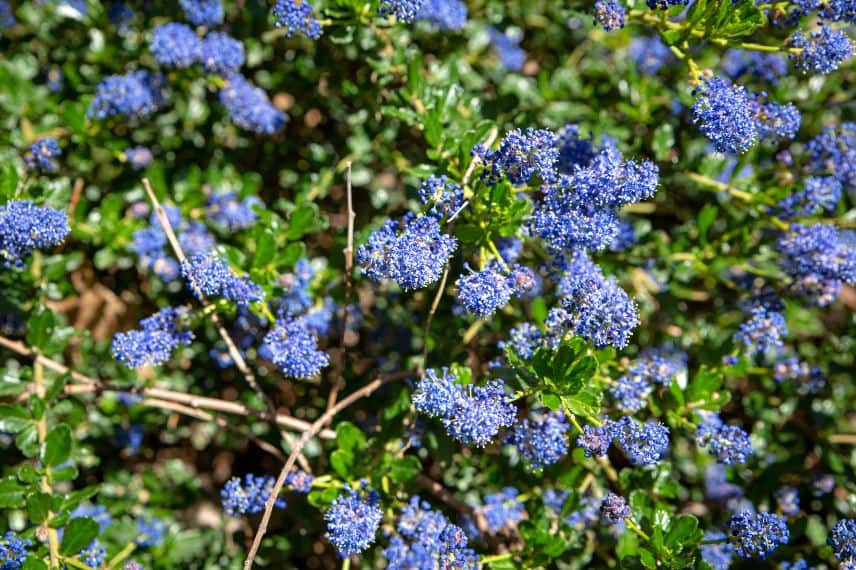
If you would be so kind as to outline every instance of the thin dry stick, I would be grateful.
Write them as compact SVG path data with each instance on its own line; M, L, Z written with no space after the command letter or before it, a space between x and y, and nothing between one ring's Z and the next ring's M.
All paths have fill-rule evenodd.
M245 570L252 568L254 559L257 553L267 529L276 500L283 487L287 475L294 465L297 455L311 438L328 422L339 412L361 398L368 396L394 378L378 378L344 398L327 411L317 420L313 423L311 428L303 433L295 449L293 449L281 471L271 491L270 496L266 502L264 513L243 566Z
M228 421L223 418L205 411L195 409L178 403L151 398L147 398L141 402L149 406L174 412L208 422L212 422L224 429L230 429L234 427L230 425ZM247 430L238 430L243 435L252 440L261 449L271 454L280 460L284 460L285 456L279 449L268 442L259 438Z
M109 391L135 393L146 397L142 404L154 407L161 407L158 402L165 401L183 404L195 410L209 410L243 416L255 417L263 420L272 421L268 412L254 410L241 403L159 388L140 388L111 385L73 370L60 363L34 351L22 343L0 336L0 345L22 355L38 361L47 369L59 374L69 374L76 383L64 386L64 393L71 395ZM310 429L312 424L285 414L276 414L275 421L280 426L302 432ZM336 433L331 430L323 430L317 435L323 439L335 439ZM26 397L26 392L22 395Z
M233 361L248 383L268 410L272 417L276 417L276 408L261 388L251 370L220 319L217 311L211 311L210 317L219 335L224 342ZM173 229L166 213L155 194L148 179L143 177L142 184L152 204L157 218L181 266L185 266L188 262L186 257ZM188 272L188 281L194 293L205 309L209 306L207 299L192 274ZM298 458L302 468L307 471L311 471L308 461L301 453ZM282 430L281 435L292 449L295 443L291 435Z
M335 405L339 392L345 385L343 376L347 353L345 342L346 338L349 312L349 307L353 285L352 280L354 248L354 224L356 215L353 209L352 186L352 163L348 160L347 165L346 185L348 217L347 226L347 246L343 251L345 258L345 293L343 307L341 341L340 372L329 395L326 409L328 410Z

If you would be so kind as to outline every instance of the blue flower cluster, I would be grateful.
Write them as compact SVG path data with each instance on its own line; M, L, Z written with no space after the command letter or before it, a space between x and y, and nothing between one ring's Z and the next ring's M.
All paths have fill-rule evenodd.
M153 160L153 153L147 147L139 146L128 148L124 151L124 158L131 166L135 170L140 170L148 166Z
M166 100L167 93L165 80L163 74L143 71L133 71L123 75L112 75L104 78L97 88L95 96L87 111L87 117L102 120L113 117L123 116L132 119L142 119L159 110Z
M806 146L809 153L809 167L815 174L828 174L839 180L846 191L856 189L856 123L847 122L837 126L830 126L825 128L822 133L810 141Z
M206 202L206 213L216 224L232 232L250 228L258 218L258 214L254 211L253 206L260 205L260 201L254 196L249 196L241 200L235 191L211 194Z
M135 231L133 235L133 242L128 248L138 255L143 266L147 269L152 271L162 280L170 282L178 278L180 271L179 263L167 253L167 238L154 212L149 215L149 226ZM191 258L195 256L209 253L214 248L214 239L205 226L198 222L186 222L182 217L178 208L168 205L164 207L171 226L176 233L184 254Z
M5 267L16 266L23 266L25 260L37 249L49 249L61 244L70 232L65 212L35 205L29 201L14 201L0 206L0 256Z
M672 379L687 369L687 356L683 352L660 348L643 351L639 358L631 363L626 374L621 376L610 389L611 394L617 406L622 412L632 413L644 408L647 398L657 384L667 386L671 383Z
M600 24L606 32L618 30L624 28L625 22L626 8L615 0L596 0L594 7L594 12L595 22Z
M774 379L778 382L783 382L787 381L791 383L801 391L809 393L815 393L822 389L827 383L826 375L817 367L800 360L798 356L791 356L781 359L773 364L773 369Z
M422 413L442 419L444 427L449 435L465 444L483 446L490 442L502 429L514 425L516 418L516 408L509 400L502 382L498 380L488 382L485 386L463 385L456 383L457 377L444 367L439 373L434 369L427 370L424 377L417 383L417 389L412 398L415 408Z
M722 61L722 70L730 79L734 80L744 77L749 76L774 85L778 83L779 78L787 74L787 58L781 54L761 52L747 50L731 49L726 52Z
M310 378L319 374L321 370L329 365L329 358L327 354L317 348L318 339L313 333L309 331L304 321L299 319L280 319L275 325L264 337L260 354L275 363L285 375L290 377L304 379Z
M135 541L138 547L144 548L157 546L162 543L168 530L167 522L155 517L141 518L137 519L137 537Z
M188 286L194 295L211 296L220 296L239 305L246 305L263 300L264 293L261 287L253 282L246 276L238 276L231 269L226 261L213 254L198 254L182 262L181 269L182 276L188 281Z
M781 200L774 211L779 218L788 219L796 217L805 217L817 214L825 211L830 212L834 211L837 204L840 200L842 195L842 183L833 176L813 176L805 179L803 188Z
M380 0L378 14L382 16L393 16L398 20L402 22L412 22L416 20L423 6L425 0Z
M637 36L632 39L628 49L630 57L632 58L639 73L651 76L655 75L663 66L671 64L676 58L669 48L656 36Z
M224 16L224 12L221 0L180 0L180 5L185 15L186 19L196 26L202 26L211 27L219 25L223 22Z
M778 352L784 345L784 338L788 333L785 317L779 312L770 310L763 306L757 306L752 309L748 320L741 324L738 331L734 335L735 342L743 345L751 355L763 355L769 352Z
M516 187L532 183L534 179L544 182L553 182L557 179L556 166L559 156L556 134L548 130L528 128L524 131L517 129L510 131L501 141L498 149L493 150L483 145L478 145L472 149L473 156L478 158L484 165L485 169L482 174L482 178L488 185L496 185L505 178Z
M184 24L173 22L154 27L150 44L150 49L157 62L163 66L172 69L178 69L187 68L193 65L199 60L200 52L200 41L193 29Z
M739 427L726 424L715 414L709 412L702 415L702 422L698 425L697 442L699 446L707 446L711 455L716 458L718 462L728 465L732 465L745 463L748 459L754 453L749 435Z
M273 7L272 12L274 18L276 27L285 30L285 35L290 38L296 33L302 33L307 37L313 39L319 38L323 32L320 22L315 18L312 5L306 0L278 0Z
M454 182L444 175L438 176L430 175L427 179L423 180L418 191L418 195L421 202L426 205L430 205L429 214L439 219L448 218L455 214L463 205L464 197L461 185Z
M737 554L744 558L753 558L764 559L781 545L787 544L790 536L785 520L779 515L768 513L757 513L745 511L732 516L728 524L729 531L736 548Z
M436 218L429 216L415 217L408 212L401 221L389 220L370 235L368 241L357 249L357 262L361 264L367 276L376 281L387 279L394 281L406 290L425 287L438 280L443 272L443 267L458 246L455 237L443 233Z
M201 42L199 46L198 61L207 73L223 75L227 75L239 72L245 61L245 53L243 43L222 32L210 32Z
M477 508L484 517L490 532L495 534L506 528L512 528L525 517L526 511L522 502L518 499L519 491L512 487L505 487L501 491L485 496L483 505Z
M227 85L220 92L219 96L221 104L225 107L230 118L235 124L244 129L260 134L270 135L280 131L285 125L288 119L286 115L272 104L264 90L254 85L238 73L227 76Z
M300 469L290 470L286 476L285 485L295 492L303 494L307 494L310 492L314 479L312 475Z
M184 330L183 324L188 318L188 311L183 308L167 307L155 314L140 321L141 329L116 333L113 339L112 348L113 355L116 360L128 368L136 368L147 365L152 366L164 363L171 358L173 351L180 345L189 345L194 336L192 332Z
M427 21L443 31L457 31L463 29L467 23L468 15L467 5L462 0L424 0L421 8L417 15L417 19Z
M614 440L622 448L633 464L638 465L655 464L669 447L669 429L659 422L642 423L632 417L626 416L616 421L607 419L602 425L594 427L584 425L583 432L577 439L577 444L585 453L587 457L598 456L605 456Z
M21 568L26 561L28 556L27 549L32 544L30 540L23 539L15 533L8 530L0 541L0 569L5 570L17 570Z
M636 305L612 277L605 279L599 271L583 278L592 278L583 286L578 287L575 295L565 297L562 301L565 313L562 323L565 328L593 343L597 347L613 346L617 348L623 348L627 345L635 327L640 323Z
M25 159L28 169L41 173L50 172L55 172L58 168L58 164L55 159L63 154L56 140L51 137L44 137L31 144Z
M759 139L793 139L799 129L801 118L797 109L791 104L782 105L763 101L767 94L751 94L743 85L736 85L721 77L715 76L701 81L695 90L696 101L693 106L693 117L702 132L712 143L716 151L728 153L738 153L746 151Z
M563 413L557 412L536 412L532 411L529 419L523 419L511 430L506 439L506 443L513 445L517 448L522 457L528 461L532 468L537 469L559 462L568 452L568 443L566 435L571 427Z
M776 501L780 511L787 516L792 516L797 515L800 511L800 501L798 491L799 490L792 486L785 486L776 491L775 495Z
M367 489L365 482L359 492L346 485L343 491L333 502L330 508L325 515L327 530L326 537L337 549L341 558L347 558L364 550L374 542L376 534L383 516L383 512L379 506L379 497L374 490Z
M853 44L849 37L842 31L834 30L827 26L822 26L819 30L807 35L800 32L794 33L790 40L790 46L801 51L797 53L791 53L790 56L796 68L804 72L810 72L823 74L833 72L844 62L853 58Z
M10 28L16 25L17 21L11 6L7 0L0 0L0 30Z
M254 514L263 511L266 503L270 498L275 481L272 476L258 476L251 474L245 474L243 481L238 477L234 477L227 482L221 491L221 503L226 514L235 517L245 514ZM286 508L286 503L283 498L277 498L275 508Z
M534 273L529 269L516 264L506 276L498 263L491 263L483 272L471 272L460 277L457 282L458 292L457 300L468 312L479 317L485 318L490 316L507 304L513 296L519 297L532 290L535 284Z
M734 546L728 541L728 537L719 530L707 530L704 535L704 542L709 542L712 544L702 544L701 549L702 559L710 565L715 570L727 570L730 568L734 554Z
M106 549L99 540L95 539L86 547L78 553L78 558L86 565L91 568L100 568L105 561L107 554Z
M795 292L815 301L820 306L827 305L838 296L842 283L852 284L856 283L856 232L837 229L833 226L825 224L806 225L792 224L779 240L776 248L782 257L781 266L791 279L790 288Z
M383 552L388 562L388 570L406 570L416 568L453 568L457 570L477 570L479 557L468 545L466 533L459 527L451 523L442 513L432 510L429 504L415 495L400 512L396 525L398 532L391 537L389 545Z
M491 43L498 56L503 67L511 71L522 71L526 60L526 52L518 46L523 37L502 32L492 27L488 27L488 32Z
M615 523L619 522L632 516L632 512L624 497L611 492L603 499L601 506L601 511L604 517L608 520Z
M832 548L837 559L841 561L841 568L851 568L856 566L856 520L852 519L842 519L837 522L827 537L827 542Z

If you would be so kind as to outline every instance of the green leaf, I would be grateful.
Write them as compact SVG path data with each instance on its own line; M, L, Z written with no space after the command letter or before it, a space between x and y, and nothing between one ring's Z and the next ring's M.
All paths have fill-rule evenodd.
M79 517L70 520L68 524L64 527L63 538L60 547L60 553L66 555L71 555L77 553L88 545L98 536L99 530L99 526L96 521L88 517Z
M1 165L0 166L0 201L4 202L4 203L15 198L17 188L19 179L18 173L13 161L8 161Z
M59 425L52 430L48 435L45 441L41 458L42 462L45 466L52 467L59 465L68 460L71 450L72 443L71 436L71 431L69 427L65 425Z
M558 410L561 406L561 401L560 397L553 393L547 392L541 393L541 401L544 406L554 411Z
M48 570L48 566L45 562L40 559L36 558L30 555L21 567L21 570Z
M401 458L396 458L391 467L390 476L395 482L405 482L412 479L422 472L422 466L420 460L415 455L408 455Z
M602 396L601 392L591 387L587 387L574 394L565 398L565 402L569 411L573 414L591 418L599 415Z
M703 245L707 243L707 236L708 230L718 215L718 210L717 206L711 203L706 203L699 214L697 223L700 241Z
M681 515L673 521L666 536L665 543L668 548L672 549L677 546L686 544L697 540L700 533L698 529L698 521L695 516L689 515Z
M652 569L657 569L657 561L655 556L653 552L645 548L640 548L639 552L640 560L642 564L645 568Z
M330 454L330 463L333 468L342 478L347 479L351 478L352 473L355 461L354 455L351 451L343 449L337 449Z
M53 314L50 310L40 306L29 318L27 324L27 332L26 336L27 344L34 347L44 347L48 340L55 325L55 318Z
M25 503L25 493L27 488L18 483L14 478L11 477L0 480L0 508L6 509L23 507Z
M314 206L308 204L304 204L293 211L289 219L285 235L288 240L295 240L299 239L304 235L312 230L319 218L319 214Z
M365 450L367 443L365 436L362 431L350 422L341 422L336 428L336 440L339 449L352 452L361 452Z
M38 439L38 431L36 425L32 424L22 430L16 437L16 447L27 457L35 457L39 452L40 447Z
M21 431L31 424L30 414L23 406L16 404L0 404L0 432L17 433Z
M41 524L48 517L51 507L52 496L50 494L41 492L34 492L27 499L27 511L28 517L33 524Z
M52 401L61 393L71 377L70 372L59 376L55 379L47 390L45 396L45 401Z
M673 128L669 123L665 123L654 130L652 141L652 149L657 160L662 161L666 159L672 151L675 143Z

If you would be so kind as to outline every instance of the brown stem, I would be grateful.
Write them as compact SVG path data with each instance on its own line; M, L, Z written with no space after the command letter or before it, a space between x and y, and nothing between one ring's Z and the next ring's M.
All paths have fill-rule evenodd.
M331 421L336 414L361 398L369 396L386 383L394 378L388 377L375 379L370 383L347 396L325 412L321 417L312 424L311 428L303 433L295 448L291 453L279 474L266 503L264 513L243 566L244 570L252 568L254 560L267 529L275 503L281 491L288 473L292 468L298 455L310 438L320 431L327 422Z
M258 383L254 374L247 364L216 311L211 311L209 316L219 335L225 344L232 360L247 382L265 406L272 417L276 417L276 408ZM148 179L143 177L142 183L155 212L157 218L179 262L183 266L188 263L186 256L178 240L165 211L155 194ZM208 308L209 304L201 288L191 273L188 273L188 281L192 290L204 308ZM282 430L281 435L292 449L296 444L291 435ZM308 461L301 453L298 458L303 469L307 471L311 471Z
M76 383L64 386L64 392L70 395L110 391L136 393L146 397L142 404L154 407L162 407L157 403L164 401L183 404L188 408L196 410L208 410L262 419L268 421L274 419L279 426L303 432L311 427L311 423L283 414L271 415L267 412L254 410L239 402L229 401L165 389L152 387L136 388L111 385L73 370L60 363L34 351L22 343L0 336L0 345L21 355L37 361L47 369L59 374L69 374ZM335 433L331 430L322 430L318 435L323 439L335 439Z
M348 160L347 165L346 187L348 216L347 227L347 246L343 251L345 259L345 269L344 273L345 283L345 291L343 307L339 372L329 395L326 410L331 409L336 403L338 395L345 384L343 375L347 356L346 338L349 312L349 307L353 285L352 281L354 246L354 231L355 213L353 209L352 184L352 163Z

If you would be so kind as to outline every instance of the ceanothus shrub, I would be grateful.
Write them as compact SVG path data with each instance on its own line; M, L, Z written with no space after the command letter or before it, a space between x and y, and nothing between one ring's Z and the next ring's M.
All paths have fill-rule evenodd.
M448 0L74 1L0 2L0 448L0 570L231 568L381 568L415 570L495 568L856 568L854 480L856 332L856 131L852 0L773 2L749 0L535 2Z

